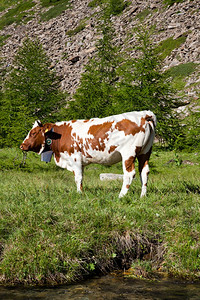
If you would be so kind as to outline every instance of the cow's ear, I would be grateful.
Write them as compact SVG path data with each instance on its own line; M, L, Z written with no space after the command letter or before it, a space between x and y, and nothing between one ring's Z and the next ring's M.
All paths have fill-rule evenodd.
M40 120L37 120L37 122L38 126L43 127L43 125Z
M40 127L44 126L43 125L40 121L41 120L36 120L34 124L33 125L32 129L39 126Z
M50 135L53 131L53 128L49 128L47 127L44 132L45 133L45 137L46 136Z
M50 128L46 128L44 132L45 133L45 137L48 138L55 139L56 140L61 138L61 134L54 132L53 126L52 128L48 129Z

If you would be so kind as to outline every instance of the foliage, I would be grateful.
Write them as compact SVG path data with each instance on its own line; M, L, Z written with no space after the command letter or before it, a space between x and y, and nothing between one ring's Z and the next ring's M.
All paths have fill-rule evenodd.
M176 39L175 39L172 37L169 38L161 42L157 47L157 54L159 54L161 59L165 59L166 57L170 55L172 50L179 47L180 45L184 43L187 37L187 33L184 33L182 36Z
M170 5L171 6L176 3L180 3L186 1L184 0L164 0L164 2L166 5Z
M89 2L88 6L90 7L94 7L100 5L106 6L109 10L109 14L112 15L117 15L121 13L128 5L129 3L128 1L120 0L93 0Z
M151 31L148 31L144 28L137 29L136 37L137 35L137 44L135 48L138 58L131 60L127 60L128 64L128 68L126 71L126 75L119 85L119 100L118 100L120 111L137 110L151 110L156 114L158 122L157 131L158 135L168 142L168 145L172 147L176 137L179 133L180 128L178 124L178 120L173 112L173 108L176 106L176 102L173 97L173 91L171 88L168 76L162 72L162 65L161 61L157 55L156 47L153 45L150 37Z
M198 103L194 104L194 106L190 110L188 107L189 116L185 117L183 121L184 125L183 126L183 134L177 139L176 144L175 146L180 149L185 149L188 151L199 151L200 149L200 114L199 107L200 101L198 98Z
M69 0L41 0L41 3L43 7L50 7L46 12L41 14L41 20L43 21L47 21L58 16L69 7Z
M5 82L4 89L5 90L1 108L1 121L4 134L1 137L1 146L10 145L15 145L21 141L35 119L44 119L49 121L53 119L53 114L57 112L62 105L64 100L64 94L59 89L60 82L58 77L55 72L49 69L50 62L39 41L37 40L33 41L29 39L26 39L16 55L14 64Z
M94 7L100 5L105 1L103 0L91 0L88 5L90 7Z
M33 7L35 4L32 0L28 0L28 1L19 2L16 6L8 10L8 12L1 17L0 20L0 30L4 28L4 27L14 23L15 21L17 25L18 24L26 17L27 13L25 13L25 11Z
M80 32L84 29L86 25L85 22L81 21L83 22L80 22L80 23L76 28L72 30L68 30L66 33L68 36L72 36Z
M109 16L105 15L101 23L102 38L98 41L97 46L97 56L92 59L86 67L86 71L83 74L81 78L81 83L74 96L75 101L70 101L68 109L68 118L79 118L102 117L108 115L112 113L112 108L113 96L115 92L115 84L118 78L117 72L120 58L117 52L117 47L113 45L113 29L111 25Z
M160 270L170 274L192 279L199 278L200 253L199 246L200 217L199 213L200 173L198 156L193 153L178 153L182 161L187 160L193 161L194 165L182 164L178 167L170 162L174 157L174 152L153 152L150 163L151 171L148 188L148 197L140 198L140 182L138 174L126 197L119 200L118 196L122 181L104 182L100 181L99 174L103 172L108 172L108 167L100 166L88 166L85 171L84 184L84 190L82 195L77 193L73 174L55 166L54 162L47 164L40 162L39 157L34 153L28 153L27 162L25 168L19 168L18 162L22 162L22 153L17 149L1 149L0 154L0 161L2 166L0 187L1 191L0 199L1 203L0 218L0 277L9 283L40 284L68 283L92 274L96 271L105 272L118 267L125 268L125 263L129 264L134 258L141 261L140 265L150 271ZM109 172L121 173L121 163L109 168ZM148 255L150 261L144 262ZM15 163L17 168L12 169Z
M199 64L191 62L187 62L189 63L182 63L176 66L171 67L170 69L165 72L169 73L167 74L173 78L178 77L184 78L190 75L196 70L199 65Z
M137 38L137 45L134 50L136 51L138 58L134 60L122 55L117 47L113 44L114 34L109 15L105 14L102 29L102 37L97 46L97 56L91 60L81 78L80 86L77 90L74 96L74 101L69 102L68 113L69 118L81 118L102 117L127 111L140 110L151 110L156 114L158 121L157 131L159 136L168 142L169 146L173 147L175 141L180 132L180 127L178 124L178 120L172 110L175 106L175 101L172 96L172 92L168 78L168 74L161 71L161 62L157 54L156 47L151 43L150 34L147 30L139 28L136 34Z
M4 41L10 36L8 35L2 35L0 38L0 46L1 48L4 44Z
M125 3L124 0L109 0L108 3L110 11L110 14L113 15L117 15L121 13L125 8L128 4L127 0Z
M137 17L140 21L141 23L144 19L145 21L145 19L151 12L152 11L148 8L147 8L143 10L136 15L136 19Z

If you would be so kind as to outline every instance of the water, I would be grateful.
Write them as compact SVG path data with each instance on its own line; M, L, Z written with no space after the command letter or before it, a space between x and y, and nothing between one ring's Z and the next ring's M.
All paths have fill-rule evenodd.
M56 300L104 300L147 300L168 299L172 300L174 299L179 300L190 299L195 300L200 299L200 284L185 283L164 279L160 281L153 282L144 280L125 278L117 276L108 275L103 277L88 280L78 284L70 285L59 287L28 288L0 287L0 299L3 300Z

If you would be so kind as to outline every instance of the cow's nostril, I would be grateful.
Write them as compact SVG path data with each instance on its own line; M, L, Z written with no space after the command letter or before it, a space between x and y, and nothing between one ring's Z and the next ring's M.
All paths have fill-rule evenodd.
M23 145L20 145L20 149L23 150Z

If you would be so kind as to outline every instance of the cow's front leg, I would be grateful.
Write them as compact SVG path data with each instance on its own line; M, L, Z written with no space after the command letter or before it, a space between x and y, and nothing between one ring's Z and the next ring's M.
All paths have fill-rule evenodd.
M123 197L128 191L132 181L135 176L135 167L134 163L135 161L135 157L133 156L131 156L125 159L124 157L122 161L123 167L123 174L124 172L123 179L123 183L122 188L119 195L119 198Z
M73 171L75 178L75 182L77 186L77 192L81 193L82 191L82 186L83 172L83 168L80 164L80 166L76 166L76 169L75 167Z

